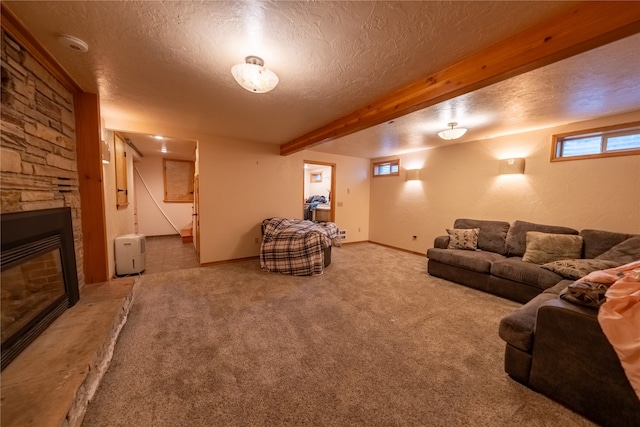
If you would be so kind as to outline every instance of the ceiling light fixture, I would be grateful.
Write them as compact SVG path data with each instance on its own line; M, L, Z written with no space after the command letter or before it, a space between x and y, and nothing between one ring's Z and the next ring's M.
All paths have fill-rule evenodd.
M451 140L459 138L463 136L467 132L467 128L459 128L453 129L459 123L455 122L451 122L447 124L452 128L438 132L438 136L446 140Z
M271 91L279 82L278 76L272 71L264 67L264 62L261 58L254 56L247 56L244 64L237 64L232 67L231 72L236 81L244 88L250 92L259 93L265 93Z
M160 140L164 140L165 138L165 137L158 135L153 136L154 139Z
M88 44L82 40L76 37L69 35L61 34L57 36L58 42L62 45L72 50L80 52L88 52Z

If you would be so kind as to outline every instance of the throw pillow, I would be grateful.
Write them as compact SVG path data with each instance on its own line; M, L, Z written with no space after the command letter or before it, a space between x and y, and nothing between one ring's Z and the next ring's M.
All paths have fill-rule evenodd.
M526 249L526 233L532 231L545 233L578 235L579 234L578 230L561 226L555 226L532 223L524 221L515 220L508 231L506 239L506 249L509 256L523 257Z
M596 257L595 259L615 261L620 263L620 265L629 263L640 259L640 236L634 236L624 241L613 247L604 253Z
M620 263L614 261L593 259L569 259L567 260L563 260L555 261L543 264L542 267L555 273L565 278L570 279L577 280L594 271L607 269L621 265Z
M523 261L538 264L543 264L559 260L580 258L582 251L582 243L583 241L581 236L564 234L554 234L530 231L526 235L526 250L523 256Z
M447 249L457 249L476 250L479 233L480 228L474 228L472 229L446 229L449 236L449 241Z
M603 304L606 300L605 294L611 284L598 283L587 281L576 281L568 286L562 291L560 293L560 298L569 302L580 305L596 308Z
M456 219L454 223L454 229L467 229L480 228L477 247L479 249L504 255L506 254L506 238L510 225L508 222L500 221L465 219Z

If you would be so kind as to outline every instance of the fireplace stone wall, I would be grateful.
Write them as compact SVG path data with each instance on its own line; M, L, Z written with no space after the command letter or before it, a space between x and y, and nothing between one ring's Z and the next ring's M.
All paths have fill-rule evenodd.
M84 285L83 260L83 244L76 150L75 123L73 103L73 95L26 50L2 30L1 49L1 87L0 190L0 207L2 212L26 211L60 207L71 207L73 230L79 288Z

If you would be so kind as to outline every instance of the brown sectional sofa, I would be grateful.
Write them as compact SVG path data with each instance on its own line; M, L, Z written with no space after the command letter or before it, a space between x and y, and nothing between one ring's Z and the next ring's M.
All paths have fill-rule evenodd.
M593 260L623 264L640 259L640 236L597 230L581 230L516 221L512 224L500 221L457 219L453 229L478 229L477 250L459 249L447 249L449 236L436 237L433 248L428 250L428 272L432 275L495 294L525 304L501 320L498 333L506 343L504 367L507 373L515 380L561 403L570 409L603 426L640 426L640 401L631 386L613 348L602 331L597 319L597 308L575 304L560 298L560 293L578 277L567 280L565 271L557 270L562 275L534 263L524 261L523 256L526 252L526 234L530 231L561 234L578 235L582 237L581 261Z

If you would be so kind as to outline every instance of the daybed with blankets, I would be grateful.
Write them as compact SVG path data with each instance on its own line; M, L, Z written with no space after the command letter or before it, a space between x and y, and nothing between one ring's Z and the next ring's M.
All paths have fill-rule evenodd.
M339 228L332 222L316 222L298 219L270 218L262 221L262 228L263 238L260 250L261 270L299 276L310 276L322 274L325 267L331 263L331 246L340 246Z

